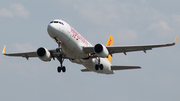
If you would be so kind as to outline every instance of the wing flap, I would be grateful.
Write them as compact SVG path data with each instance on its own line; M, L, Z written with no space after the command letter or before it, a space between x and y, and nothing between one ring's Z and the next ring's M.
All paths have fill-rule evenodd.
M139 66L111 66L111 70L121 70L134 69L141 69L141 67Z

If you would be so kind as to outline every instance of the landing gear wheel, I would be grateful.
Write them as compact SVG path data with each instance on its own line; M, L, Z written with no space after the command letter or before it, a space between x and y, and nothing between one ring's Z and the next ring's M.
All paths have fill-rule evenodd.
M102 71L103 69L103 65L101 63L100 66L99 66Z
M58 67L57 69L58 73L60 73L62 69L60 68L62 67Z
M96 63L95 68L97 71L99 68L99 67Z
M95 66L95 70L99 70L100 67L100 70L103 70L104 66L103 68L103 64L96 64Z
M66 72L66 69L64 65L62 68L63 73L64 72Z

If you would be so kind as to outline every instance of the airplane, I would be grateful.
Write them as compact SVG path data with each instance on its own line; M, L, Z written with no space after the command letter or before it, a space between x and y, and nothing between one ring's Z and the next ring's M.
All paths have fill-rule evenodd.
M107 42L106 46L102 44L99 43L93 46L92 44L91 44L82 36L72 27L67 23L64 21L59 19L55 19L49 23L47 27L47 31L49 35L58 45L59 46L55 49L49 50L43 47L38 48L37 51L32 52L18 53L11 53L9 54L5 53L6 49L6 45L5 45L2 53L7 56L12 56L23 57L27 59L27 60L32 57L37 57L41 60L47 62L52 60L50 59L55 59L55 58L60 62L60 66L57 67L57 71L60 73L61 72L66 72L66 68L63 64L64 59L69 59L72 63L76 63L82 65L87 68L80 71L85 72L91 72L91 71L102 74L114 74L114 71L117 70L137 69L141 69L141 67L139 66L115 66L111 64L111 58L114 53L122 53L127 54L127 52L139 51L143 51L145 54L147 50L152 50L152 48L164 47L168 46L172 46L176 44L178 38L178 34L174 42L169 44L148 45L136 46L113 46L113 38L114 37L110 36Z

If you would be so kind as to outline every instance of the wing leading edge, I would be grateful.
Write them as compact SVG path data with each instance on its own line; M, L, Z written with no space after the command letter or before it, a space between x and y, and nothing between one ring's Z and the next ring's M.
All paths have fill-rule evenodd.
M149 45L135 46L106 46L107 50L108 48L109 54L120 53L124 53L126 55L127 52L140 51L144 51L146 54L146 50L152 50L152 48L156 48L163 47L172 46L176 44L178 38L178 34L175 40L175 42L169 44L165 44L153 45ZM89 54L90 53L94 53L93 48L95 47L85 47L83 48L85 53Z

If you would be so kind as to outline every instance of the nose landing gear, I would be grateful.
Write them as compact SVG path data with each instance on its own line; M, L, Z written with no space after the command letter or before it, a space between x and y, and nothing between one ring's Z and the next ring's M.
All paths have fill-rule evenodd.
M58 74L59 73L62 71L62 72L66 72L66 67L62 65L62 64L64 60L62 57L62 55L61 55L56 58L59 60L60 64L61 65L57 67Z
M61 52L61 47L60 49L62 42L61 41L57 41L58 47L57 49L56 47L56 52Z
M60 56L56 57L60 63L60 66L57 67L57 71L59 74L62 70L62 72L66 72L66 67L62 65L64 60L62 57L62 55L58 55ZM57 40L58 39L54 38L56 41L58 45L58 48L56 48L56 52L61 52L61 46L62 42Z

